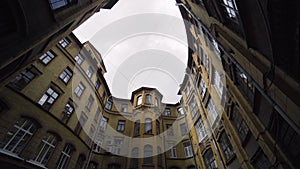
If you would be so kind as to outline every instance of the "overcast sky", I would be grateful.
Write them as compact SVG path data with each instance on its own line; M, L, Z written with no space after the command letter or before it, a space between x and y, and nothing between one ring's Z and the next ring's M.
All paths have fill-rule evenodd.
M96 14L74 31L75 34L81 42L90 41L100 52L107 70L105 77L113 96L123 98L130 98L132 91L142 86L151 87L155 87L164 95L163 102L174 103L178 102L180 98L177 94L178 90L183 78L187 62L187 42L184 25L178 8L175 4L175 0L121 0L110 10L102 10Z

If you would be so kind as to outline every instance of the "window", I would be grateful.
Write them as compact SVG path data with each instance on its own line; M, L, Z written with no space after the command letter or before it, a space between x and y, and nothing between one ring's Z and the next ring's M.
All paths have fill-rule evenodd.
M204 53L203 58L203 66L204 66L206 70L208 75L209 75L210 67L209 63L209 59L206 53Z
M170 158L176 158L177 156L176 147L177 146L172 143L169 143L170 151Z
M81 64L84 60L83 56L80 54L79 54L75 56L75 60L77 64L81 65Z
M85 124L88 118L87 114L86 116L84 112L82 112L79 118L79 120L75 128L74 132L78 135L79 135L82 129L82 128Z
M45 53L41 56L40 56L39 60L40 58L40 62L41 60L46 66L52 59L53 61L53 58L57 55L55 53L51 51L48 51Z
M23 119L18 120L14 125L7 133L5 138L4 139L0 144L1 149L5 151L10 152L14 154L18 154L23 150L30 139L37 129L37 125L31 120L22 118Z
M259 149L255 154L251 160L251 162L255 169L267 169L272 168L272 166L269 160L261 149L259 147Z
M249 131L249 129L247 125L241 116L238 108L237 105L234 104L233 106L231 118L232 121L234 126L235 126L237 130L242 143L246 140L247 135Z
M74 107L69 103L68 102L65 106L65 108L62 114L62 119L61 119L63 123L65 123L66 124L70 118L72 114L74 111Z
M59 41L59 44L64 48L65 48L72 42L67 38L68 37L64 38L63 39Z
M182 107L181 107L177 109L178 115L179 116L185 115L184 114L184 112Z
M235 84L243 95L244 95L250 105L253 105L254 99L254 91L255 89L253 85L252 81L246 74L242 72L239 68L235 67L234 70L235 76L235 80L236 78Z
M25 88L29 83L36 75L29 69L25 69L27 70L23 70L20 74L15 77L15 79L10 82L10 86L11 86L20 91L21 90Z
M227 14L229 18L236 19L238 10L237 9L236 5L235 0L223 0L223 3L220 5L223 5L226 9Z
M107 100L105 107L106 109L111 110L112 108L112 102L109 100Z
M42 165L46 166L47 163L50 158L51 157L56 146L58 141L57 137L52 134L48 133L47 135L43 137L42 141L39 146L38 149L38 150L35 154L33 161L41 164Z
M165 116L171 116L171 112L169 108L166 108L165 111Z
M216 90L220 98L222 97L223 91L223 83L221 77L219 73L215 68L214 70L213 79L213 83Z
M195 127L198 138L199 144L207 135L206 131L202 118L199 118L199 119L196 124Z
M146 94L146 104L152 104L152 98L151 94Z
M80 97L83 93L85 89L85 86L81 83L83 82L80 82L77 87L76 87L74 92L77 97Z
M210 121L212 126L213 126L217 118L218 114L215 108L215 107L214 103L212 99L210 99L207 106L207 111L209 118Z
M168 124L166 125L167 129L167 135L172 136L174 135L172 124Z
M138 164L139 150L136 146L135 148L133 148L131 152L131 157L132 155L130 162L130 169L138 169Z
M120 155L121 151L121 147L122 147L123 140L119 138L115 138L117 139L114 139L114 144L113 153L119 155Z
M124 131L125 127L125 121L123 120L119 120L118 122L117 131Z
M94 138L95 128L93 124L92 124L90 128L89 132L86 139L85 143L88 145L91 143L92 138Z
M69 4L73 2L75 0L48 0L50 4L52 10L54 10L60 8Z
M121 112L128 112L128 105L126 104L122 104L121 107Z
M83 169L85 159L86 159L84 155L80 154L77 160L76 164L75 169Z
M188 129L186 123L182 123L184 124L180 124L181 135L183 136L188 134Z
M199 110L197 105L195 97L193 96L189 104L190 111L193 118L197 115L199 114Z
M93 105L94 99L91 94L88 99L87 103L85 107L89 110L90 110L92 105Z
M156 135L159 135L160 133L160 123L157 119L156 121Z
M159 106L159 102L157 98L155 98L155 106L158 107Z
M185 155L187 157L192 157L193 155L192 148L190 142L185 142L187 143L183 143Z
M203 79L202 78L199 84L199 90L202 97L204 97L206 92L206 85Z
M158 166L162 166L162 152L160 147L157 147L157 155L158 153L157 158L157 162Z
M107 127L108 118L107 118L103 116L102 116L99 126L100 126L100 130L103 131L105 131Z
M58 92L57 92L50 87L49 87L45 94L42 96L38 102L38 104L42 106L44 109L49 110L50 108L53 104L58 98L59 96Z
M66 144L66 145L61 153L61 154L57 163L57 169L66 169L68 165L69 161L74 150L74 147L70 144Z
M101 84L100 80L98 79L97 79L94 86L95 86L95 89L98 90Z
M211 149L210 149L206 151L204 155L204 159L206 168L209 169L215 169L219 168L217 166L217 164L214 157L213 153Z
M94 121L97 122L100 114L100 110L101 109L97 108L94 118Z
M234 154L232 146L230 142L226 133L224 132L223 132L220 137L219 142L220 145L224 155L227 162L232 159L235 154Z
M73 73L71 69L67 67L60 75L59 77L63 82L67 84L72 77L73 75Z
M92 161L88 164L88 168L86 169L96 169L98 165L96 162Z
M134 136L136 136L140 135L140 122L138 119L134 124Z
M147 145L145 146L144 147L144 158L145 156L144 160L144 164L152 164L153 161L152 156L152 146L151 145Z
M145 120L145 133L148 134L152 134L152 120L148 118Z
M141 95L137 97L137 106L141 105L142 103L142 96Z
M90 66L89 67L86 72L86 75L90 78L91 78L94 72L93 68Z

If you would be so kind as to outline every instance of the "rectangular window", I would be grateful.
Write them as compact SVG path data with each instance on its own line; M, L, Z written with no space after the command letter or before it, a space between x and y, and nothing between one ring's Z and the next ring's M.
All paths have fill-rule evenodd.
M89 67L86 72L87 76L90 78L91 78L94 72L93 68L90 66Z
M134 136L139 136L140 134L140 122L138 119L134 124Z
M221 77L219 73L215 68L214 70L213 79L213 83L216 90L220 98L222 97L223 93L223 83Z
M94 85L96 90L98 90L101 84L100 80L98 78L96 82L95 81L95 85Z
M53 90L50 86L47 91L45 93L40 99L38 102L38 104L42 106L44 109L49 110L50 108L58 98L59 96L58 91L57 93L54 89Z
M59 78L65 83L67 84L71 78L72 78L73 74L72 70L68 67L65 69L64 70L60 75Z
M175 145L172 143L169 144L170 150L170 158L177 158L177 156L176 145Z
M85 89L85 86L80 82L77 87L76 87L74 92L77 97L80 97L83 93Z
M204 155L204 159L206 168L209 169L216 169L218 168L217 165L216 161L214 157L213 153L211 149L210 149L206 151Z
M65 6L69 4L68 3L72 2L72 0L48 0L50 4L52 10L54 10Z
M226 161L227 162L232 159L235 154L234 154L232 146L230 142L226 133L224 132L223 132L220 137L219 139L219 143L221 147L223 153L225 157Z
M167 131L167 135L172 136L174 135L174 133L173 129L172 124L168 124L166 125Z
M185 156L188 157L192 157L193 155L192 148L190 142L185 142L187 143L183 143L184 147Z
M118 122L117 131L124 131L125 129L125 121L123 120L119 120Z
M156 135L159 135L160 133L160 123L157 119L156 121Z
M228 17L233 20L237 20L237 16L238 10L236 6L235 0L223 0L223 4L221 0L221 5L225 7L226 8L226 12Z
M188 134L188 129L186 123L182 123L184 124L180 124L181 135L183 136Z
M80 54L79 54L74 57L76 58L74 58L77 64L81 65L84 60L83 56Z
M152 120L148 118L146 119L145 120L145 134L152 134Z
M85 105L86 109L88 109L90 112L91 106L92 106L94 102L94 97L93 99L92 95L90 95L87 102L86 107Z
M104 117L102 117L99 125L100 129L100 131L105 131L107 127L108 118Z
M114 142L113 153L119 155L120 155L121 151L121 147L122 147L123 140L119 138L115 139L114 138Z
M199 144L207 135L206 131L202 118L199 118L199 119L196 124L195 127L198 138Z
M128 104L122 104L121 107L121 112L128 112Z
M88 118L87 114L86 116L84 112L82 112L79 118L79 121L78 121L74 131L77 135L79 135L82 129L82 128L85 124Z
M97 122L100 115L100 110L101 109L97 108L94 118L94 121Z
M106 109L111 110L112 108L112 102L109 100L107 100L105 107Z
M10 86L20 91L25 88L36 75L30 70L32 69L28 69L24 70L11 81L9 85Z
M55 58L53 57L56 57L56 54L52 51L50 50L48 51L41 56L40 55L40 59L39 57L40 61L46 65L51 61Z
M177 109L178 115L179 116L185 115L184 114L184 112L182 107L180 107Z
M59 41L59 44L64 48L65 48L72 42L67 38L68 37L64 38L63 39Z
M201 77L201 80L199 84L199 90L202 97L203 98L204 98L206 91L207 87L206 89L206 85L203 79Z
M231 119L233 123L233 124L237 130L238 133L242 143L244 143L244 141L245 141L249 131L249 129L247 125L244 120L240 114L239 110L237 106L238 105L233 104Z
M272 168L272 166L269 160L261 149L259 147L259 149L252 158L251 161L251 162L255 169L265 169Z
M195 97L193 96L189 104L190 111L193 118L197 116L195 115L197 115L199 114L199 110L197 105Z
M165 111L165 116L171 116L171 112L169 108L166 108Z
M152 104L152 96L149 94L147 94L146 97L146 104Z
M203 65L205 68L208 75L209 75L210 71L209 73L210 70L210 67L209 58L206 53L204 53L203 58Z
M61 119L63 123L65 123L66 124L70 118L74 111L74 107L69 103L68 102L65 106L64 110L62 114L62 119Z
M218 116L218 114L216 110L215 105L212 99L210 99L207 106L207 111L209 118L210 121L212 126L213 126Z

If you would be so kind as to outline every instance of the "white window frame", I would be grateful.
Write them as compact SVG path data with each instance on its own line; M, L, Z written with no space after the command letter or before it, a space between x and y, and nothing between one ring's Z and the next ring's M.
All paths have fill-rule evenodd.
M218 116L218 114L214 103L212 99L210 99L207 106L207 111L209 118L210 121L212 126L213 126Z
M204 123L203 122L202 118L199 118L199 119L196 123L195 127L198 138L199 144L207 135Z
M50 63L56 56L54 52L50 51L48 51L45 53L41 56L40 56L39 60L40 58L40 62L41 61L46 65Z
M190 142L187 142L183 143L184 148L185 156L188 158L193 156L193 151L192 150L191 143Z
M41 143L40 144L41 149L39 149L34 158L33 161L40 164L44 166L46 166L48 161L52 155L56 147L57 143L58 142L57 137L52 134L47 134L46 138L43 138ZM47 156L49 158L45 161L44 161Z
M53 90L50 86L45 93L40 99L38 102L39 105L44 106L44 105L46 102L50 104L50 105L54 105L52 104L57 100L59 96L58 91L57 93L54 89Z
M73 151L73 148L70 144L66 144L66 145L62 152L61 151L61 155L57 163L57 169L66 169L68 165L70 159Z
M72 77L73 75L73 73L69 67L68 67L64 69L62 73L61 73L59 77L63 82L67 84Z
M76 55L75 58L74 58L77 64L81 65L84 60L83 56L79 53L79 54Z
M74 92L77 97L81 97L81 96L83 93L85 89L85 86L81 83L83 82L79 82L78 86L75 88Z

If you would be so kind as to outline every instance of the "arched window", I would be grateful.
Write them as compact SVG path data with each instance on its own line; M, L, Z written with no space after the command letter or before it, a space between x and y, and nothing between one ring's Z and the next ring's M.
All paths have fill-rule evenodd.
M33 160L34 161L41 164L42 165L46 166L47 163L51 156L52 156L53 152L55 149L58 142L58 139L56 135L49 133L47 133L43 138L39 146L37 151L36 152L34 157Z
M152 147L151 145L145 145L144 148L144 164L152 164L153 161L152 156L153 153L152 150L153 152Z
M140 135L140 120L137 120L134 124L134 136L136 136Z
M207 169L214 169L218 168L217 165L217 164L214 157L213 153L211 149L210 149L206 151L204 155L204 157L205 165Z
M6 136L0 145L2 150L10 152L14 154L19 154L25 147L25 146L28 142L32 136L33 136L37 129L37 124L32 120L24 118L18 120L11 129L11 130L7 132Z
M130 165L130 169L138 169L138 159L139 149L136 147L132 149L131 155L132 157L131 158Z
M82 169L84 165L84 161L86 160L85 156L82 154L80 154L77 160L77 162L75 168L76 169Z
M149 118L148 117L145 121L145 133L148 134L152 134L152 120Z
M137 104L136 105L138 106L142 104L142 95L141 95L137 97Z
M68 164L72 154L75 149L71 144L66 144L62 152L61 153L60 158L58 160L57 165L57 169L64 169L68 168Z
M152 98L151 94L146 94L146 104L152 104Z

